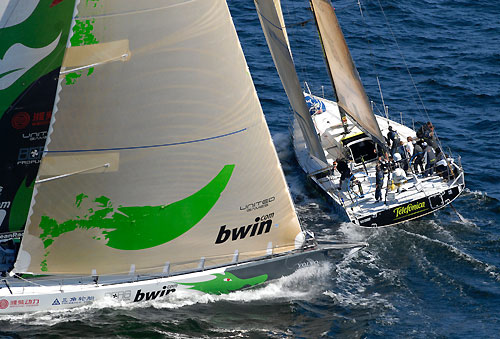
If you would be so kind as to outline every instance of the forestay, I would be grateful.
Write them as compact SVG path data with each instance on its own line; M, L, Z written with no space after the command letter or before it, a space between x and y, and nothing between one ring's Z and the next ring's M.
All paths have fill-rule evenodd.
M14 271L48 274L94 274L174 272L229 263L292 250L301 246L303 237L284 178L226 2L222 0L109 0L81 2L72 40L72 47L107 43L111 46L127 46L128 50L122 58L91 58L105 62L85 65L64 70L58 108L39 175L28 224ZM125 39L128 43L112 44Z
M257 10L263 31L277 70L291 105L304 137L309 153L326 164L326 158L308 109L304 97L291 55L279 0L254 0Z
M372 110L370 103L360 79L358 72L355 66L346 43L333 8L329 0L311 0L311 4L314 14L324 51L327 64L337 96L338 104L356 123L362 130L368 133L377 141L382 145L386 144Z

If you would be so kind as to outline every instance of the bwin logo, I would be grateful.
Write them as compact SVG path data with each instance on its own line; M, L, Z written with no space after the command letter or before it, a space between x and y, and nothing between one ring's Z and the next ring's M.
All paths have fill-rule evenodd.
M175 288L171 288L167 289L167 286L163 286L162 290L155 291L142 293L140 288L139 290L138 290L134 299L134 302L138 302L143 300L147 301L151 300L155 300L158 297L162 297L171 293L175 292L176 290Z
M261 222L259 227L260 216L255 219L255 224L252 224L238 228L233 228L232 230L226 229L226 225L221 226L218 235L216 239L215 244L220 244L225 242L229 239L232 233L231 240L234 241L240 239L244 239L249 233L249 237L252 237L256 235L260 235L263 233L267 233L270 231L272 224L272 220L270 219Z

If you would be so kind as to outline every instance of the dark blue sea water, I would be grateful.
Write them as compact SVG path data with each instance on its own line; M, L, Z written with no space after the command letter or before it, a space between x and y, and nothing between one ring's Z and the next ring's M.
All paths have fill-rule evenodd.
M381 230L364 230L340 221L328 203L306 179L295 160L289 133L290 116L287 99L269 55L252 0L228 0L229 4L253 78L301 220L321 239L369 242L369 247L338 263L330 263L300 271L293 275L256 290L233 293L228 296L206 296L188 299L174 299L140 307L99 305L88 308L57 313L20 316L0 320L0 335L11 337L51 336L56 337L241 337L245 338L394 337L490 338L500 336L500 155L498 150L500 142L500 3L489 0L379 0L392 29L387 28L378 0L362 0L364 20L356 0L334 0L338 17L369 96L381 108L376 76L380 78L385 100L392 118L399 120L401 111L406 124L419 123L431 118L442 142L455 154L460 154L466 173L467 190L454 204L461 218L450 207L420 220ZM312 23L294 25L312 18L307 1L282 0L294 57L301 81L308 81L313 92L331 97L332 92L315 29ZM427 111L422 109L401 55L407 64ZM392 41L392 33L398 39L399 47Z

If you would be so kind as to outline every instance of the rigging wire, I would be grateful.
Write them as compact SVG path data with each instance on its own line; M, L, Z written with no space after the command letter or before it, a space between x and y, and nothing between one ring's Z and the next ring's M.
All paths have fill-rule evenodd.
M413 77L411 73L405 58L390 24L383 8L381 4L380 0L377 0L379 7L380 8L385 20L385 23L388 28L395 43L398 49L400 55L406 68L408 74L410 78L414 88L417 94L428 121L431 121L427 110L420 94L420 92L417 87ZM435 136L439 146L442 150L442 145L438 136L436 132L434 130L434 136Z
M365 16L364 16L362 7L361 0L357 0L360 10L363 21L365 25L365 38L368 42L369 47L370 51L371 61L372 66L375 70L376 76L378 82L378 75L377 70L373 62L374 56L373 49L372 51L370 39L368 39L366 32L366 27L368 27L368 24ZM415 108L421 113L419 106L410 90L408 92L413 103ZM386 50L390 50L386 44L383 40L384 39L380 39L380 41ZM398 66L394 66L400 76L402 76L401 70ZM404 83L405 87L409 89L407 83ZM384 111L385 113L387 109L384 103ZM364 11L365 12L367 12L366 7ZM380 92L382 91L379 87ZM387 115L388 117L388 113L387 111Z

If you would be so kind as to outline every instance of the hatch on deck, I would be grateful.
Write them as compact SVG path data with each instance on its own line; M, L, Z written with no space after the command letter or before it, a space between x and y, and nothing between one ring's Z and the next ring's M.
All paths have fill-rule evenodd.
M359 133L354 135L349 136L342 139L342 145L350 150L351 155L355 163L358 164L363 162L368 162L377 158L378 154L378 150L376 145L365 133Z

